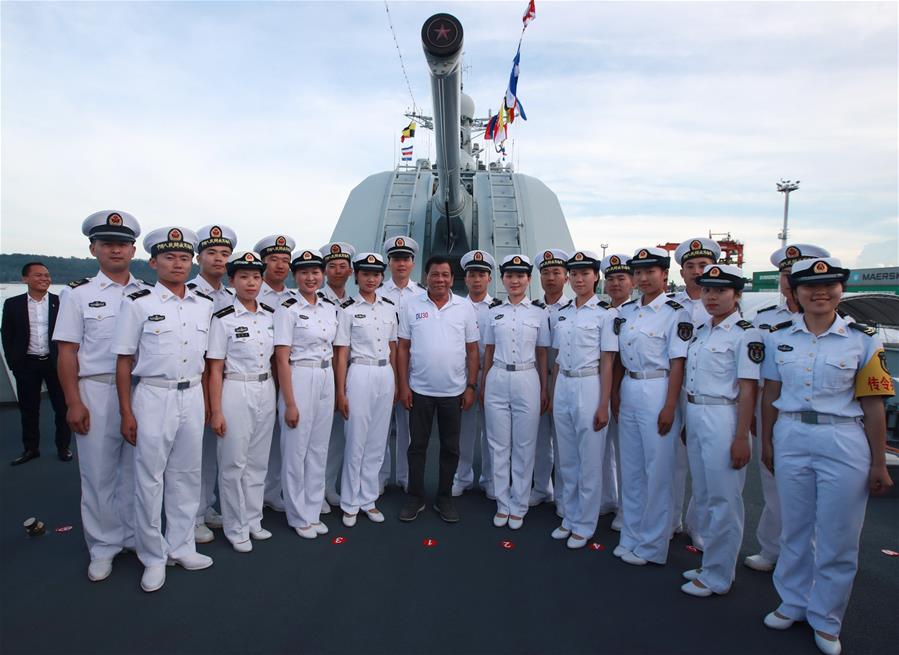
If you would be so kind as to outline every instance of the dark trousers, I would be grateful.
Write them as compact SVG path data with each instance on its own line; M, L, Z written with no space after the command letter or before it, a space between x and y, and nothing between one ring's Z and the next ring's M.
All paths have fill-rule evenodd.
M413 401L409 416L410 432L410 443L407 453L409 474L408 487L408 494L413 497L424 499L424 478L427 452L434 416L436 411L440 445L438 497L451 497L453 478L458 467L461 415L461 396L441 397L421 395L413 391Z
M26 356L25 360L12 371L15 377L21 420L24 449L28 451L40 451L40 433L39 414L41 399L41 385L45 382L54 412L56 429L55 438L57 450L68 448L71 440L71 432L66 421L66 406L64 396L58 379L55 359L48 357L42 359L32 356Z

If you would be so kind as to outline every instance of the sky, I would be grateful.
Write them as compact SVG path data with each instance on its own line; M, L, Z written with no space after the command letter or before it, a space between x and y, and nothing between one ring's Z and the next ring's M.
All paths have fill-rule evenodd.
M781 177L802 181L790 201L790 241L821 244L851 267L899 266L899 139L897 133L897 2L537 2L537 16L523 38L519 92L529 120L514 123L508 148L517 171L542 179L558 196L577 248L627 253L646 245L727 232L745 243L745 272L770 270L769 254L778 247L784 200L774 186ZM382 2L3 2L0 8L0 251L83 257L89 253L79 225L90 212L111 208L132 212L146 230L165 225L222 223L234 228L244 249L266 234L283 231L296 237L299 248L326 243L350 190L370 174L395 168L405 111L412 106ZM505 89L526 1L507 2L390 2L390 12L417 106L431 114L429 77L420 45L420 24L433 13L446 10L461 19L465 32L465 91L474 98L479 117L496 107ZM418 133L416 158L435 141Z

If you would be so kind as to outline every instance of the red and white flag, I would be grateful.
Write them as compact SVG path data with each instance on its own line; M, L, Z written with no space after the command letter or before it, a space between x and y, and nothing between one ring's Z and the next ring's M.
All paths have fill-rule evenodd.
M523 24L523 29L527 27L530 22L535 19L536 12L535 5L535 0L530 0L527 8L522 18Z

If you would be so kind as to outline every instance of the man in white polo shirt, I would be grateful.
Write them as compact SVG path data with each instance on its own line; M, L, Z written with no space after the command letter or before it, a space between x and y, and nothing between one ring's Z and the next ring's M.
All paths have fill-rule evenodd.
M479 333L475 311L470 303L452 294L453 276L450 259L442 256L432 256L425 265L428 292L409 299L400 314L398 333L399 341L397 357L399 390L399 400L410 412L411 441L408 450L409 477L406 503L400 515L400 520L413 521L424 508L424 476L427 448L436 411L440 442L439 481L435 509L446 522L455 522L460 520L452 499L452 485L459 458L459 443L461 412L472 406L476 399L476 386L479 361Z

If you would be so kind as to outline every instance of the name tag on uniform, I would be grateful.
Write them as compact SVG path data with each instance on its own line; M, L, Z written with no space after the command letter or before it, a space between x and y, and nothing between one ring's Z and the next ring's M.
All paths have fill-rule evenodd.
M300 314L298 315L300 319L307 320L309 319L309 316L302 314Z
M495 320L499 320L503 318L504 316L504 314L499 314L494 317Z
M559 316L557 320L558 320L559 322L567 320L565 316Z
M106 305L107 304L103 301L91 301L88 306L92 308L96 308L105 307Z
M148 320L153 322L157 322L165 320L166 317L163 315L155 314L150 316L149 315Z
M357 314L353 317L360 319L367 318L367 315L363 314Z
M243 326L239 326L235 328L235 338L244 338L250 336L248 327Z
M792 351L795 349L791 346L786 344L781 344L777 347L779 351L786 352Z

